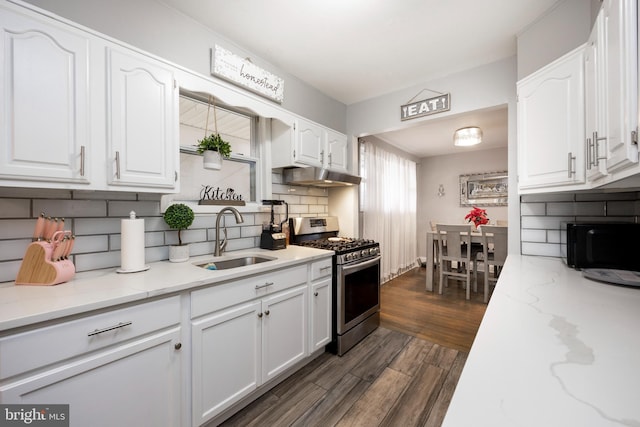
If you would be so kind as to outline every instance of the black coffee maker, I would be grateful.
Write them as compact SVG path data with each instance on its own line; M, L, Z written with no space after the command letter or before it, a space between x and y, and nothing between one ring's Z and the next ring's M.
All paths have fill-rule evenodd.
M283 200L262 200L263 205L270 205L271 207L269 224L264 224L263 226L260 243L260 248L264 249L273 250L286 249L286 235L282 229L282 224L286 222L289 219L285 219L282 223L278 224L275 222L274 211L274 205L280 205L285 204L287 208L286 216L288 217L288 205Z

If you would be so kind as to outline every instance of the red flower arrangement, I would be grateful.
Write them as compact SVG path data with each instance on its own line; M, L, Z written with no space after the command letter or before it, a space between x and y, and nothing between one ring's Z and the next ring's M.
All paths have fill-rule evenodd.
M473 222L476 228L481 225L489 223L489 220L487 216L486 210L478 208L474 206L472 210L465 216L465 220L469 222Z

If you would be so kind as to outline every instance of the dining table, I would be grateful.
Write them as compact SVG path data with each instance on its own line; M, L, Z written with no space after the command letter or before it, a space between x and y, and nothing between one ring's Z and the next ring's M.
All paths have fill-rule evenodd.
M427 230L427 245L426 268L426 290L432 292L434 291L434 273L436 266L438 263L434 256L435 252L434 248L438 241L439 234L434 230ZM482 235L481 230L470 228L471 232L471 243L482 244Z

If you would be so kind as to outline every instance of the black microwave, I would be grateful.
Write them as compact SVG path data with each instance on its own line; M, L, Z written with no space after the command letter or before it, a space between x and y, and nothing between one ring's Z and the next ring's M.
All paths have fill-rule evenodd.
M602 268L640 271L640 224L630 223L563 223L561 237L561 249L562 255L568 265L577 269L588 268Z

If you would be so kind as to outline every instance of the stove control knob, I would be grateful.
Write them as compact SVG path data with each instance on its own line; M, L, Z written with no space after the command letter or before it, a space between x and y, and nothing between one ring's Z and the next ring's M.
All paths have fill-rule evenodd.
M361 251L361 256L364 257L368 256L369 251L366 249Z
M353 254L351 253L347 253L345 256L345 261L351 261L353 258Z

